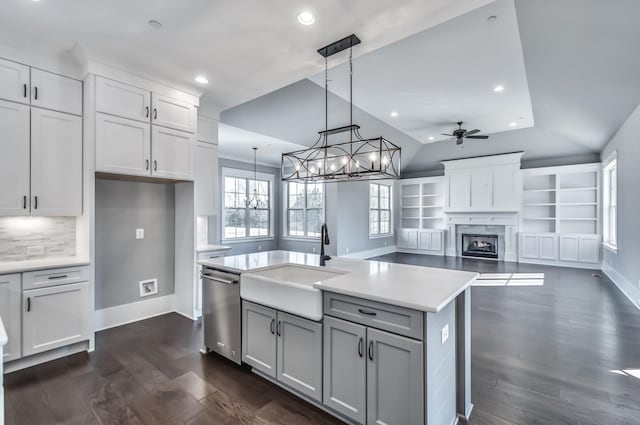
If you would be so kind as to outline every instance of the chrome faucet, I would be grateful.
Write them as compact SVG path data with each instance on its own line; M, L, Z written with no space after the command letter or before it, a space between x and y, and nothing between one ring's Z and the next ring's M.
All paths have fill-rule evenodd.
M325 245L329 245L330 243L327 225L326 224L322 224L321 229L321 241L320 262L320 266L325 266L326 264L326 260L330 260L332 256L326 255L325 254Z

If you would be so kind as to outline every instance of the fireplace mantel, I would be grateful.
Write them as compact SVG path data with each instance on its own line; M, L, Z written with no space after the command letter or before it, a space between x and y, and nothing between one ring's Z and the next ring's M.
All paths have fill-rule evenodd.
M446 250L446 255L455 257L461 255L458 246L460 243L456 226L471 226L475 225L482 226L504 226L504 261L517 261L517 239L518 225L519 221L517 212L464 212L456 213L450 212L446 214L447 235Z

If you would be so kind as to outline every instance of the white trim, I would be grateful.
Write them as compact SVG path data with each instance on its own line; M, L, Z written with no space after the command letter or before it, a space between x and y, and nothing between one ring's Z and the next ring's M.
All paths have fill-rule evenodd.
M399 248L395 251L401 253L415 254L426 255L441 256L445 256L445 254L444 250L439 251L431 250L414 249L410 248Z
M618 250L617 246L615 246L607 242L602 242L603 247L608 251L616 255L618 254Z
M345 258L360 259L364 259L393 253L397 251L396 245L392 245L390 246L384 247L347 254L341 255L339 256Z
M601 263L589 263L573 262L550 260L545 260L524 258L520 258L511 262L515 262L527 264L535 264L539 265L552 266L574 268L594 270L598 270L601 269Z
M395 236L393 231L389 233L379 234L371 235L370 233L369 238L370 239L377 239L392 238Z
M222 238L221 243L228 244L249 243L253 242L268 241L274 241L276 237L270 236L261 236L259 237L240 238L232 239L223 239Z
M288 214L289 210L288 206L289 198L288 188L290 181L283 181L281 186L282 202L281 201L282 207L281 221L282 229L282 239L287 240L303 242L316 242L320 241L320 237L300 236L292 236L288 235ZM323 222L326 222L326 184L322 182L303 182L306 183L321 183L323 187L323 197L322 216ZM306 219L307 215L306 213L308 209L318 209L316 208L305 208L300 209L305 211L305 232L306 230Z
M395 224L394 219L394 183L387 183L379 181L370 181L368 189L368 205L367 209L368 221L367 219L368 227L368 233L369 239L377 239L394 237L394 228ZM388 187L389 191L389 206L388 210L389 214L389 232L372 234L371 231L371 214L372 208L370 207L371 201L371 184L383 185ZM381 209L379 204L378 204L378 208L373 210L382 211L387 211L386 209ZM378 224L380 225L381 221L379 215ZM378 203L380 198L380 195L378 191Z
M284 236L283 235L282 240L294 241L301 242L318 242L320 241L320 237L310 237L290 236Z
M620 273L609 265L607 264L603 264L602 269L603 273L611 280L622 293L634 306L640 310L640 290L629 281Z
M135 322L168 313L174 312L175 298L175 294L153 298L145 300L98 310L94 311L94 331L99 331Z
M80 342L58 348L40 353L31 356L25 357L8 362L4 364L4 372L5 374L13 372L47 362L65 357L82 352L90 352L94 351L90 347L90 340L86 340Z

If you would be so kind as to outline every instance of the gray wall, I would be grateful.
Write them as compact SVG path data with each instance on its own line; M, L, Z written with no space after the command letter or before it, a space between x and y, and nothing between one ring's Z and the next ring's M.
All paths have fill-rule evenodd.
M230 255L235 255L260 251L259 246L262 251L274 250L278 249L279 240L281 233L281 191L280 172L279 168L258 165L256 170L260 173L270 174L274 175L274 231L274 239L270 240L233 243L223 242L232 247ZM213 231L215 243L221 243L222 227L223 214L222 214L223 191L222 168L230 168L253 171L254 167L252 163L247 163L224 158L219 158L219 179L220 185L219 189L221 206L221 212L219 217L214 218L216 222L209 221L209 229Z
M174 215L174 185L136 182L103 180L97 179L96 184L95 236L96 264L95 308L99 309L126 304L142 300L139 296L139 281L154 278L158 278L158 296L173 294L175 289L174 278ZM145 228L145 239L135 240L135 228Z
M637 184L640 180L640 143L638 139L640 134L640 105L622 126L602 152L601 157L604 162L612 152L617 151L618 175L618 253L615 254L604 249L604 269L611 268L625 280L615 279L626 293L640 305L640 265L638 261L640 257L640 223L638 219L638 211L640 211L640 198L638 194Z

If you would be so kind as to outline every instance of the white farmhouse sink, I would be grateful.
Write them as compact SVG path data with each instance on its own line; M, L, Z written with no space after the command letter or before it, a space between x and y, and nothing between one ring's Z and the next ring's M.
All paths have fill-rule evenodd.
M322 319L322 296L321 291L313 287L314 283L334 278L346 273L346 272L317 267L286 264L255 272L241 274L240 292L243 299L317 321Z

